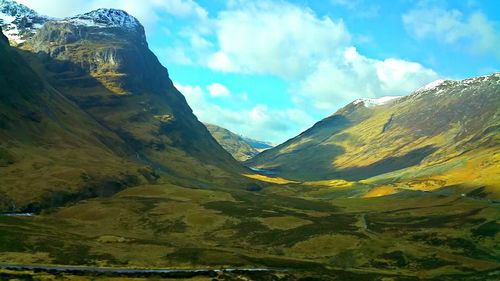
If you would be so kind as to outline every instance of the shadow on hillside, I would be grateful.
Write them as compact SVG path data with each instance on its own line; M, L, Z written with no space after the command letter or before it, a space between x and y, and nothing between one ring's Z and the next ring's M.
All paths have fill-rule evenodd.
M40 92L46 91L49 104L58 104L51 108L43 101L38 102L36 94L29 96L31 102L37 102L37 106L32 107L33 115L40 116L33 126L44 126L38 124L44 119L52 119L57 123L65 123L57 120L58 116L51 110L63 110L64 115L71 114L71 108L62 108L70 103L60 103L64 100L55 97L60 97L70 101L98 125L110 133L101 135L101 131L95 130L88 131L89 139L93 137L118 157L125 158L153 168L154 169L140 169L135 172L129 171L125 168L103 176L93 170L88 178L81 180L75 175L75 182L79 182L76 190L70 186L66 190L56 190L47 192L35 201L22 205L7 196L0 201L0 211L12 211L35 212L62 206L90 198L101 197L109 197L129 187L134 186L140 183L139 177L143 177L149 182L156 182L155 170L159 170L157 165L144 156L141 150L150 148L151 144L134 138L127 131L113 128L100 116L94 115L91 108L98 107L124 106L126 96L114 95L99 81L91 76L80 66L68 61L57 60L44 53L34 53L12 48L19 56L19 64L34 73L29 73L32 81L37 77L43 77L38 81ZM22 110L21 104L15 99L17 92L11 98L16 104L7 104L18 110ZM79 149L78 144L69 142L64 144L66 150ZM87 123L77 124L71 124L86 130ZM104 161L103 156L97 153L91 157ZM20 95L24 87L19 81L17 87ZM54 143L50 145L55 149L52 153L57 154L57 147ZM30 85L31 81L26 79L24 83ZM162 171L167 171L167 167L162 167ZM84 172L81 177L88 177ZM78 93L70 90L77 89ZM45 79L49 83L42 83ZM77 157L77 151L73 157ZM169 170L170 175L174 173ZM53 159L57 159L56 154Z
M434 146L429 145L424 147L413 150L402 156L394 157L390 157L379 161L367 166L362 167L358 167L341 170L335 172L330 176L352 181L356 181L365 179L379 175L403 169L420 164L423 159L437 150Z

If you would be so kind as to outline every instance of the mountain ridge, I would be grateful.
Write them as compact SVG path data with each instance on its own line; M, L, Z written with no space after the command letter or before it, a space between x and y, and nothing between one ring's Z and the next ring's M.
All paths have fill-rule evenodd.
M283 176L298 180L322 180L340 178L351 180L367 180L373 177L392 173L393 181L397 181L397 171L410 171L414 169L429 170L428 175L413 178L446 177L446 173L454 170L452 163L482 163L491 170L498 165L498 160L488 159L487 151L498 151L498 130L500 122L499 103L500 72L489 75L466 79L459 81L447 80L429 84L407 96L401 97L387 104L372 106L355 101L340 109L334 114L322 120L296 137L247 161L246 164L259 168L272 170ZM481 182L494 185L497 172L489 175L484 174L463 178L463 182ZM433 174L432 167L441 163L449 163L450 168ZM449 180L450 183L461 183L458 176L456 180ZM481 161L476 155L483 155Z
M244 138L239 135L234 133L229 130L213 124L205 123L205 125L212 135L222 147L232 155L236 160L241 161L245 161L253 157L259 153L257 149L251 146Z

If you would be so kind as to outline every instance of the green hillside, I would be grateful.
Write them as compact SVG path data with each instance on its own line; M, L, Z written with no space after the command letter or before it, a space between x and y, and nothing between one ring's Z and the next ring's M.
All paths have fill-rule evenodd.
M247 164L259 168L271 170L280 175L291 179L307 181L315 180L340 179L351 181L361 181L429 189L458 184L469 184L473 186L485 186L498 195L500 162L498 155L499 148L500 108L500 73L474 78L461 81L444 81L434 86L430 85L409 95L381 105L371 104L369 100L358 100L341 109L331 116L319 122L298 136L249 160Z
M143 165L120 156L126 154L126 147L123 140L110 131L41 78L30 68L19 52L9 47L6 40L0 40L0 86L2 90L0 96L0 195L0 209L36 209L45 205L68 199L76 194L93 193L114 193L128 185L135 184L144 180L138 171Z
M102 27L83 26L64 20L49 22L18 50L10 48L4 39L2 48L0 118L1 160L0 192L4 194L1 209L24 210L37 210L95 196L108 196L130 186L160 181L176 182L191 186L229 185L233 183L251 184L239 174L247 170L231 157L213 138L202 123L197 120L182 95L174 87L167 72L147 46L142 25L137 22L132 29L120 26Z
M211 124L204 124L212 135L222 147L232 155L236 160L241 161L245 161L251 158L259 153L259 151L251 146L248 142L240 136L228 130L218 126Z

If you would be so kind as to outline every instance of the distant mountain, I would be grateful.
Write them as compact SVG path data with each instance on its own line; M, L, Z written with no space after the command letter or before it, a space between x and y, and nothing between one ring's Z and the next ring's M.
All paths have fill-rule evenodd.
M438 186L443 186L467 182L485 186L499 185L500 158L497 157L500 150L500 73L459 81L436 81L416 91L408 96L391 99L363 99L357 100L341 109L331 116L322 120L298 136L249 160L246 164L261 168L270 169L292 179L304 180L341 179L355 181L371 179L379 183L402 182L408 186L416 185L419 180L427 180L426 184Z
M251 145L242 137L224 128L211 124L204 123L205 125L212 135L222 147L232 155L236 160L241 161L245 161L253 157L259 153L259 151Z
M273 147L273 144L269 142L261 141L250 138L244 137L242 137L249 145L260 152Z
M182 182L186 186L223 186L228 182L241 182L240 175L245 168L220 146L202 123L197 120L182 94L174 87L168 73L148 47L143 27L138 20L121 10L99 9L88 13L60 20L49 20L32 35L26 36L19 50L12 49L4 41L1 54L9 63L2 62L2 93L0 121L1 158L0 163L0 193L8 195L8 204L20 209L47 204L57 205L66 200L115 192L126 186L139 184L143 181L156 181L161 173L163 180ZM29 22L35 12L16 4L17 18L10 23L20 31L24 29L19 23ZM13 1L2 1L3 8Z

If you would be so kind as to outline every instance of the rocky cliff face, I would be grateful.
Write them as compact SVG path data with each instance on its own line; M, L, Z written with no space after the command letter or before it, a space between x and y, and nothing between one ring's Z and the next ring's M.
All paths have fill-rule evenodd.
M171 86L168 79L168 72L160 64L154 55L148 48L143 27L135 18L120 10L108 9L101 9L81 15L56 21L50 21L41 28L30 42L30 47L33 51L47 54L52 58L60 62L69 62L74 65L72 71L79 70L84 71L120 94L143 90L161 90Z
M40 15L36 12L23 5L11 0L0 0L0 26L2 27L5 34L14 44L21 44L33 36L36 32L49 18L45 16Z

